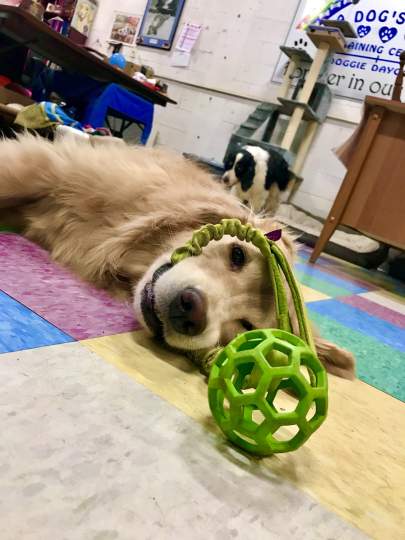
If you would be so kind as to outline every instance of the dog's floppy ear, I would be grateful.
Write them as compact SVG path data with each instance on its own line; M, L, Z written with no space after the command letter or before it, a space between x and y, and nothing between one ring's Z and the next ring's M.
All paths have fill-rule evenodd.
M242 157L237 163L235 167L235 174L239 181L241 185L242 191L246 192L252 187L254 179L256 172L256 166L254 157L248 152L245 152Z
M237 152L235 151L233 151L231 152L225 156L224 163L224 167L225 171L228 171L232 169L235 163Z
M267 171L265 182L265 186L266 190L269 190L272 184L276 183L280 191L284 191L286 189L291 178L291 174L289 170L288 164L284 158L276 152L272 152L269 156L268 166Z

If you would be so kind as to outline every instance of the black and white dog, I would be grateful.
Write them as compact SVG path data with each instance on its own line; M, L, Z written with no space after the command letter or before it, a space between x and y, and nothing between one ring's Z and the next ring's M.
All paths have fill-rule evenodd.
M249 206L256 212L275 213L280 203L281 193L286 191L291 177L287 163L284 158L274 151L267 151L257 146L244 146L235 153L229 156L224 163L225 170L223 181L231 190L245 205Z

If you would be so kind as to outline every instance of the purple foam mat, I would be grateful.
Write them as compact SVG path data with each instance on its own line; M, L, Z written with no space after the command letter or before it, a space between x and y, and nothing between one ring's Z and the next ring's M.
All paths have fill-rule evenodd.
M131 307L112 298L106 293L80 280L70 272L51 260L47 252L28 240L16 234L0 233L0 289L8 294L70 336L78 340L126 332L139 328Z

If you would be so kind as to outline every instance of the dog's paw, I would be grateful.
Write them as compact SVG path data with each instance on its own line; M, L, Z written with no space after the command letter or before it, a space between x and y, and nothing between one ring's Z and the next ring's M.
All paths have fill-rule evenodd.
M319 358L329 373L351 380L356 378L355 367L355 360L353 355L349 352L321 338L316 337L315 340L316 350Z
M201 373L207 377L209 377L210 371L213 363L218 353L221 349L219 346L213 349L208 351L189 352L188 355L195 365L200 369Z

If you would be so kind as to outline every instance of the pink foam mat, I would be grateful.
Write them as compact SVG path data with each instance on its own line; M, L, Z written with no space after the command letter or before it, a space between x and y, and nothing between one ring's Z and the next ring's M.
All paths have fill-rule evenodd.
M75 339L79 340L131 331L138 327L131 307L112 298L106 293L80 280L70 272L52 261L46 251L19 235L7 233L0 233L0 289Z

